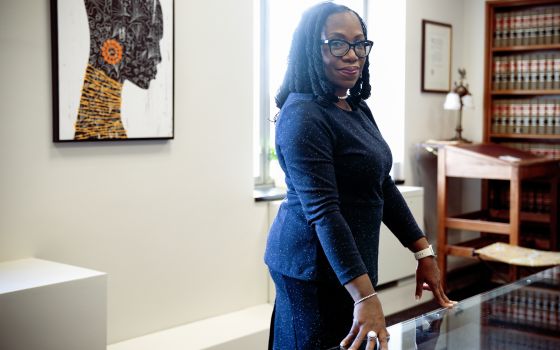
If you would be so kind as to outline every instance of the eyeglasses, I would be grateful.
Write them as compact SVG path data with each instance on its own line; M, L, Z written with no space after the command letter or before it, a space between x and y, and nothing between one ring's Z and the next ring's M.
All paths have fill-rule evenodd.
M357 57L362 58L366 57L370 52L373 45L373 42L369 40L358 41L353 43L340 39L334 39L330 40L326 39L321 41L323 44L327 44L332 55L336 57L344 57L352 47Z

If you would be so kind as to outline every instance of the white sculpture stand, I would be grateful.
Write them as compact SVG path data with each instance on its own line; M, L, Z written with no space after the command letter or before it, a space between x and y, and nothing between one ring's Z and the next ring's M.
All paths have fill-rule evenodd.
M32 258L0 263L0 349L21 350L106 350L107 332L106 322L107 316L106 299L107 277L105 273L78 267Z

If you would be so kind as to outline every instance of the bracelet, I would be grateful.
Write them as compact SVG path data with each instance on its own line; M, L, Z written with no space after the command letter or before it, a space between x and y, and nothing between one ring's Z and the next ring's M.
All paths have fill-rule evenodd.
M366 296L354 302L354 306L355 306L364 301L378 294L376 293L378 292L373 292L373 293Z

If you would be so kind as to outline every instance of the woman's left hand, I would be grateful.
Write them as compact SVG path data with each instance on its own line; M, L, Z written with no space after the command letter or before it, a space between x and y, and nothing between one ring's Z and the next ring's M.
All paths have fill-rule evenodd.
M431 290L437 302L443 307L452 307L458 302L452 301L446 295L440 280L440 273L434 257L430 256L418 260L418 265L416 273L416 299L418 300L421 298L423 289Z

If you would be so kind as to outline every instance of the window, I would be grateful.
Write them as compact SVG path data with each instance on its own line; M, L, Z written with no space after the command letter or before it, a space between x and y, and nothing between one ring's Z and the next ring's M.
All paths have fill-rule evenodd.
M274 185L272 176L275 172L271 167L274 145L274 123L271 121L278 112L273 98L282 81L287 65L287 59L293 33L305 9L324 0L256 0L259 9L255 24L255 39L256 47L254 61L259 63L256 68L254 126L253 172L256 185ZM390 2L379 0L342 0L336 2L347 6L358 12L366 22L371 12L375 22L368 26L368 37L375 42L373 53L370 57L370 71L372 75L372 96L368 102L384 135L392 150L394 161L403 162L404 135L404 92L405 22L406 6L404 0ZM368 12L368 4L379 11ZM386 28L391 28L390 34ZM379 90L377 86L384 86Z

